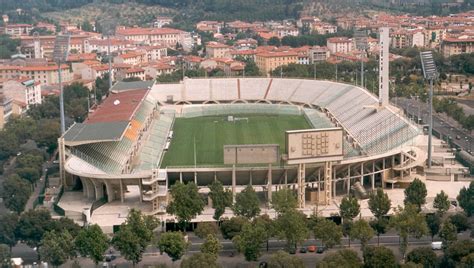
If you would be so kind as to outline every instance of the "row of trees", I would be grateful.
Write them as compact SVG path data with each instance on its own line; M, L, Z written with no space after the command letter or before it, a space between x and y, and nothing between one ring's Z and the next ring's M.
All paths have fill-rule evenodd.
M463 108L459 106L455 100L451 98L433 98L433 106L436 112L441 113L445 113L460 123L462 127L470 131L474 129L474 115L465 115Z

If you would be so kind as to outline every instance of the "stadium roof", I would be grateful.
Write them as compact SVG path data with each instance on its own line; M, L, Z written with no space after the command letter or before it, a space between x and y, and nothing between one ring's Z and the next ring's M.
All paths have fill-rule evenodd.
M117 122L109 122L88 124L78 123L74 124L64 135L65 144L70 146L74 146L91 143L100 142L113 141L117 141L121 140L129 124L129 121L121 121Z
M97 109L94 113L90 115L85 122L87 124L100 123L111 122L130 121L138 108L148 93L148 89L139 89L135 90L131 90L114 93L113 91Z
M132 90L143 89L149 89L153 86L154 82L153 80L151 81L142 81L124 82L120 81L115 84L111 89L111 91L116 93L119 92Z

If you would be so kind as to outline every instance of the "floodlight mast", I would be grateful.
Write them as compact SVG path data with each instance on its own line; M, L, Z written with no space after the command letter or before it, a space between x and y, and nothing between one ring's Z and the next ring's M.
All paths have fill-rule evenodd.
M428 147L428 168L432 168L432 142L433 120L433 84L434 80L438 77L438 73L436 67L433 56L431 51L420 52L420 55L422 66L424 77L425 79L429 80L430 85L429 94L429 114Z
M68 53L69 53L70 35L57 35L54 46L53 57L58 66L58 81L60 93L60 114L61 130L61 134L65 134L65 125L64 102L64 95L62 83L61 64L67 61Z
M354 35L355 43L357 49L360 50L361 54L361 78L360 85L363 89L364 85L364 64L365 54L368 47L368 42L367 31L365 30L357 30Z

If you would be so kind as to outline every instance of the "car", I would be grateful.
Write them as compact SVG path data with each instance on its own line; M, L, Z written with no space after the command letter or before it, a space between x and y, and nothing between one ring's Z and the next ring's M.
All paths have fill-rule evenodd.
M105 257L105 261L108 262L110 262L116 259L116 256L112 254L107 254Z
M289 248L289 254L296 254L296 249L295 248L291 248L290 250Z
M311 245L307 247L309 253L310 252L315 252L317 248L315 245Z
M307 253L307 248L305 247L301 247L299 251L301 253Z
M460 140L461 138L458 134L456 137L457 140Z
M435 241L431 243L431 246L432 250L441 250L442 248L442 242L440 241Z
M326 248L327 247L321 246L319 247L318 247L316 252L319 254L321 254L325 252Z

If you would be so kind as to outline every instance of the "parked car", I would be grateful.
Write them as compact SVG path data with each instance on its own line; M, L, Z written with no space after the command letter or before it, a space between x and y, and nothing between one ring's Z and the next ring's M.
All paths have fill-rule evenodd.
M301 253L307 253L307 248L305 247L301 247L299 251Z
M435 241L431 243L431 246L432 250L441 250L442 248L442 242L440 241Z
M311 245L307 247L309 253L310 252L315 252L317 248L315 245Z
M326 248L325 246L322 246L318 247L316 252L319 254L321 254L325 252Z
M289 254L296 254L296 248L292 248L290 249L289 250Z

